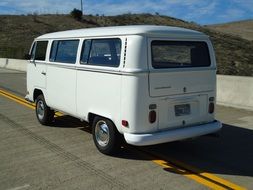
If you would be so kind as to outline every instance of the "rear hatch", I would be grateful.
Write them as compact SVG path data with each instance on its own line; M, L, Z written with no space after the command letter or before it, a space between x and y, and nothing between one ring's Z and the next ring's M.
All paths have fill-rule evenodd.
M208 69L210 70L188 71L179 71L181 72L176 71L160 72L156 73L156 72L152 73L152 71L149 76L149 84L150 96L153 97L169 96L173 95L177 95L202 92L213 91L215 88L215 80L216 80L215 76L216 70L212 70Z
M158 115L159 129L167 129L181 126L185 126L208 122L211 118L208 112L209 97L214 94L216 86L216 71L211 62L208 45L205 41L177 41L153 40L151 43L151 59L149 79L149 90L150 96L155 98L158 105Z

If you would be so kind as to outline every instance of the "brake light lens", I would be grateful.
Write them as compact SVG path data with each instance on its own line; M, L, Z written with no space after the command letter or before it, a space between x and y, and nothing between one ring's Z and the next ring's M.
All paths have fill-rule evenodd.
M129 123L128 125L128 121L124 120L122 120L122 126L127 127L128 127Z
M214 107L215 107L213 102L210 102L209 105L209 112L210 114L214 113Z
M156 111L153 110L149 112L149 121L150 123L154 123L156 120Z

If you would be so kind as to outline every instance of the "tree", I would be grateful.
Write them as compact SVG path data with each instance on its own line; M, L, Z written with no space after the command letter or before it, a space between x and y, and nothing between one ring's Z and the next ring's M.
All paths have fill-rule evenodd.
M83 15L82 11L75 8L71 11L70 15L75 19L80 21L82 19L82 15Z

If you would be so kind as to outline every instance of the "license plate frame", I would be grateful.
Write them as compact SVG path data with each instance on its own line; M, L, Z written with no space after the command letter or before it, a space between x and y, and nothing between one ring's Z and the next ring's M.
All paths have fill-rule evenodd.
M179 117L177 116L186 116L191 114L191 108L190 104L178 104L180 105L176 105L174 106L175 116Z

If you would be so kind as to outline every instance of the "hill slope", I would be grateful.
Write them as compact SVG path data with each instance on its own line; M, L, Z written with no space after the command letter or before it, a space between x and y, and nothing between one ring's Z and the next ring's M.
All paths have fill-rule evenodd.
M246 20L244 21L232 22L228 23L212 25L209 25L208 28L214 29L218 31L234 35L238 35L238 36L243 38L249 40L253 41L253 20Z
M239 37L227 34L205 27L200 26L196 24L165 16L146 14L124 14L126 15L112 16L84 16L82 21L75 21L73 18L67 15L43 15L13 16L0 16L0 57L19 58L23 58L24 54L28 52L33 39L39 35L51 32L73 29L104 26L121 25L146 24L177 26L197 30L205 33L210 36L215 48L218 66L218 73L232 75L253 76L253 56L252 52L253 48L253 42L243 39Z

